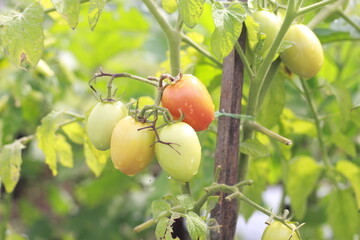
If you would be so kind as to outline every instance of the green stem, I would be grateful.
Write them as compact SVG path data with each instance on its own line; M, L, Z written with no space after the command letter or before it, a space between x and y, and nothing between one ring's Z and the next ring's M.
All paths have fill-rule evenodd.
M321 8L337 0L323 0L325 1L318 2L309 6L301 8L299 9L301 10L299 10L297 15L302 15L311 11L313 11Z
M307 25L310 29L314 29L318 24L322 22L329 16L338 10L347 0L338 0L333 3L334 4L327 5L310 21Z
M186 34L182 33L182 41L183 41L191 46L206 57L213 62L220 68L222 68L222 63L220 62L214 57L205 49L200 46L189 37Z
M337 13L338 14L347 22L352 26L359 32L360 32L360 26L359 26L351 19L346 15L345 15L343 11L338 10Z
M247 126L253 130L254 130L268 136L269 137L286 145L292 145L292 141L270 130L254 121L249 121L247 124Z
M46 14L56 11L56 8L51 8L44 10L45 15ZM85 3L91 1L89 0L81 0L80 3L80 4Z
M187 194L191 196L191 191L189 182L185 182L187 183L181 185L182 189L182 194Z
M1 222L0 223L0 239L6 239L6 232L8 225L10 221L11 215L12 202L12 198L10 193L6 193L4 199L2 206L5 208L3 209L2 210L3 214L3 218Z
M64 114L68 115L68 116L76 118L78 120L84 120L85 118L85 116L77 114L78 113L68 112L70 111L65 111Z
M153 0L143 0L144 3L147 7L162 29L166 35L168 37L172 35L173 30L171 26L167 21L163 15L161 13L159 8L155 3Z
M329 170L333 167L332 166L328 157L325 145L323 139L322 130L321 132L320 122L317 110L312 98L308 87L307 84L303 78L300 78L301 83L306 100L309 106L315 122L315 124L317 131L317 135L322 155L322 158L324 162L326 169Z
M253 79L254 77L254 73L251 68L250 64L247 59L244 52L241 47L238 41L237 43L236 41L235 46L236 50L240 57L242 62L243 63L246 70L250 78Z

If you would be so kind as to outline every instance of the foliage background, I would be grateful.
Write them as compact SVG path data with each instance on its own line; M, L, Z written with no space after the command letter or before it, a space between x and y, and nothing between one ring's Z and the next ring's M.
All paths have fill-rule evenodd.
M334 167L332 179L327 175L318 139L318 132L299 80L296 76L287 74L282 65L257 120L265 126L294 141L293 147L284 146L258 133L257 138L266 148L252 153L249 179L254 179L254 184L246 189L245 194L257 203L262 203L262 192L272 185L283 187L281 209L288 208L294 215L296 221L308 223L300 229L303 239L357 239L360 235L359 215L357 211L360 207L360 110L356 107L360 105L359 65L360 61L360 34L338 16L334 14L316 26L315 31L324 45L325 63L317 77L308 80L312 100L317 107L317 113L320 119L320 130L329 160ZM88 3L81 4L78 24L73 31L64 19L54 11L44 15L44 50L42 59L34 70L26 71L20 70L11 64L4 52L0 50L0 147L22 137L35 134L41 120L51 111L66 110L85 116L96 102L87 83L100 66L108 72L127 72L141 76L158 75L165 72L170 72L166 40L161 30L141 1L115 0L108 2L94 31L90 30L88 22ZM73 164L70 168L58 164L58 174L55 178L44 161L44 153L39 149L36 138L28 142L22 153L21 178L12 194L6 194L3 186L0 201L1 230L7 229L7 239L121 239L154 239L154 228L135 235L132 228L151 217L150 206L152 201L170 193L179 195L181 187L162 173L155 159L147 170L134 177L127 177L114 169L109 158L102 171L102 166L94 166L90 169L80 140L76 140L79 128L72 124L67 131L60 129L59 133L66 137L66 141L71 144ZM192 47L182 44L182 71L196 75L208 87L218 111L221 77L221 70ZM195 197L201 194L203 187L211 183L214 164L214 153L216 142L216 120L208 131L198 133L204 150L200 172L191 183ZM207 1L199 25L192 29L185 28L186 33L196 42L209 50L211 35L214 29L211 17L211 6ZM120 79L116 83L121 100L126 103L143 96L154 97L156 88L128 79ZM6 0L0 2L0 11L4 13L17 7L21 9L32 1L16 1ZM344 12L359 24L360 9L357 1L351 1ZM247 220L255 210L243 204L240 212ZM312 20L316 13L306 14L302 21L306 24ZM53 7L49 0L41 1L44 10ZM96 88L105 93L105 81L99 81ZM246 81L244 102L245 106L249 86ZM173 14L168 16L169 21L175 22ZM102 172L97 178L94 173ZM314 2L309 0L305 4Z

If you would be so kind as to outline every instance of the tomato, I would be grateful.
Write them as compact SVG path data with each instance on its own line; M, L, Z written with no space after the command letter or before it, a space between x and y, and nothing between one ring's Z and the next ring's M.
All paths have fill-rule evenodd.
M253 17L256 22L259 23L260 27L260 32L266 34L266 37L264 41L264 45L260 53L261 56L265 56L268 52L268 51L272 44L280 29L281 23L278 17L273 13L268 11L262 10L254 12Z
M135 175L141 171L147 166L148 166L154 156L154 151L155 133L150 129L146 129L138 130L150 125L147 123L136 122L134 118L130 116L128 116L118 121L118 122L113 130L111 138L111 143L110 152L111 158L115 168L124 173L130 176Z
M291 26L286 34L285 40L296 43L295 45L287 49L283 52L280 55L283 62L291 71L300 76L305 78L309 78L315 76L320 70L323 64L324 58L323 54L323 50L320 42L316 35L307 26L300 24L296 24Z
M296 231L291 238L292 230L290 229L282 223L277 221L273 221L269 226L267 226L262 236L261 240L299 240L301 239L299 231ZM290 223L289 224L290 226L295 227L295 225Z
M160 165L164 171L176 180L183 182L187 182L191 180L193 176L197 174L201 159L201 146L196 133L192 127L186 123L182 122L178 122L164 127L160 131L159 136L161 141L171 143L171 146L161 143L156 143L155 152Z
M189 74L184 74L181 79L174 84L166 87L163 93L162 100L162 105L169 110L173 117L177 120L180 116L179 109L183 113L185 117L183 122L188 123L195 131L199 131L206 130L208 126L214 119L214 105L212 101L211 97L206 88L199 79L194 76Z
M119 101L115 101L117 102L98 103L91 111L87 120L87 133L90 140L95 147L100 150L105 150L109 149L111 136L114 127L119 120L123 118L127 115L127 111L124 105Z

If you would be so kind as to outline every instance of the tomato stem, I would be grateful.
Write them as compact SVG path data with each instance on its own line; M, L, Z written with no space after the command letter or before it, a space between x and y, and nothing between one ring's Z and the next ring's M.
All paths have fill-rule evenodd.
M265 127L254 121L249 121L245 124L247 124L247 127L251 128L251 129L261 133L265 135L288 146L291 145L292 145L292 141L276 133Z

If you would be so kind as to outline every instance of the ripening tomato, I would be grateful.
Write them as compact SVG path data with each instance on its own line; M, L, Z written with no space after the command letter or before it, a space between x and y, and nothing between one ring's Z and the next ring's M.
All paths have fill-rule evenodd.
M167 174L176 180L183 182L187 182L191 180L193 176L197 174L201 159L201 146L195 130L188 124L183 122L179 122L163 127L160 131L159 136L161 141L171 143L171 146L161 143L156 143L155 152L160 165Z
M135 175L148 166L152 159L154 155L154 151L155 133L150 129L141 129L150 125L147 123L136 122L134 118L130 116L128 116L120 120L119 120L114 129L111 138L111 143L110 150L111 158L115 168L124 173L130 176Z
M291 238L291 240L299 240L301 239L299 231L296 231L293 235L292 237L291 237L292 232L292 230L290 229L282 223L278 221L274 221L268 226L267 226L262 236L261 240L289 240ZM289 224L290 226L295 227L295 225L290 223Z
M201 81L194 76L189 74L184 74L181 79L174 84L166 87L163 93L162 100L162 105L169 110L173 117L177 120L180 116L179 109L183 113L185 117L183 121L189 124L195 131L199 131L206 130L208 126L214 119L214 105L212 101L211 97L206 88Z
M100 150L105 150L109 149L111 136L113 129L118 121L126 116L127 112L125 106L119 101L114 102L98 103L91 111L87 120L87 133L90 140L95 147Z
M261 50L260 55L262 56L266 55L273 42L279 31L281 26L281 22L280 22L278 17L273 13L265 10L262 10L254 12L253 17L256 22L259 23L260 31L261 32L266 34L266 38L265 38L263 47Z
M296 44L279 54L283 62L291 71L300 76L305 78L309 78L315 76L320 70L323 64L324 58L323 54L323 50L320 42L316 35L307 26L300 24L295 24L291 26L286 34L285 39L287 41L293 42Z

